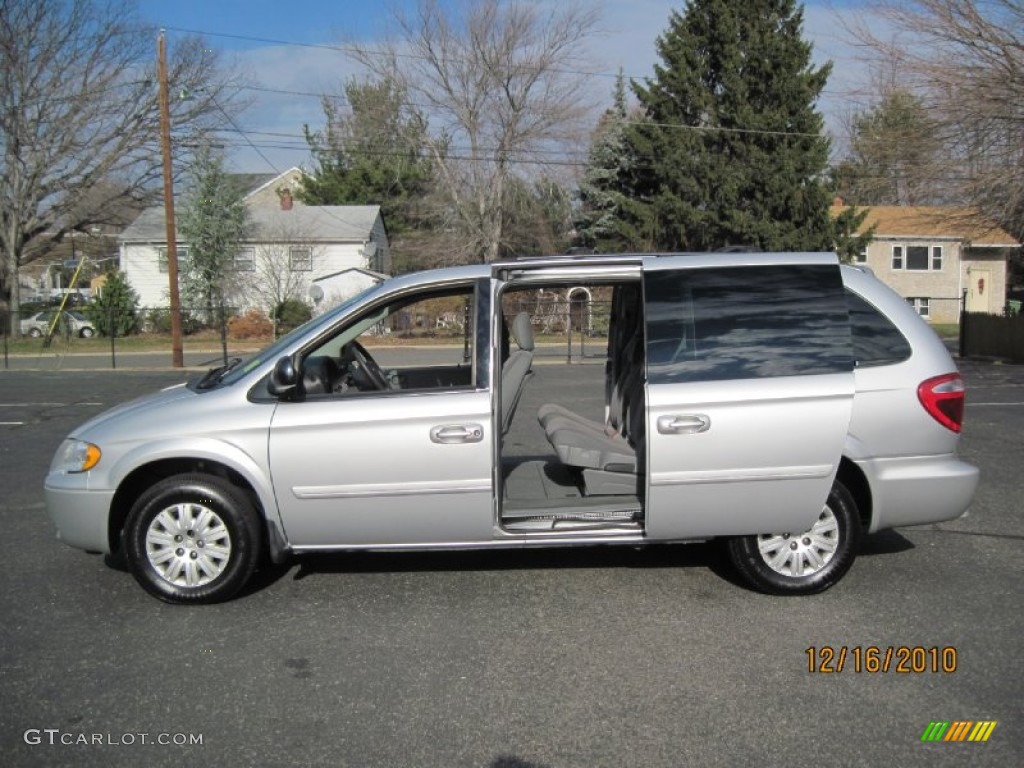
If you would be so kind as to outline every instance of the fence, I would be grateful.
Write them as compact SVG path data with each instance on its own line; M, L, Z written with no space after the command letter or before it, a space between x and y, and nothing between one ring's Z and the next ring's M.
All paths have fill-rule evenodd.
M5 369L10 367L10 356L55 358L55 367L60 367L68 355L109 355L109 368L118 368L118 357L128 353L149 354L157 351L170 353L170 308L161 305L128 312L111 310L99 316L94 308L75 307L59 313L56 308L25 308L20 313L21 339L8 332L9 314L0 314ZM586 289L571 289L568 296L550 291L522 292L508 295L502 309L509 323L521 311L529 313L537 345L536 357L576 362L605 359L611 307L610 301L595 297ZM181 309L182 328L186 351L193 350L194 365L212 364L233 354L229 348L258 349L301 321L276 324L259 311L240 314L232 308L186 307ZM422 337L426 343L463 343L468 350L466 307L441 305L431 308L430 316L397 316L395 327L377 330L382 335Z
M1024 315L1020 314L1003 316L980 313L972 313L964 312L961 317L960 332L961 355L999 357L1013 362L1024 363Z
M18 323L21 339L10 331L12 324L9 312L0 314L0 331L3 337L4 369L9 368L11 355L55 355L60 359L69 354L97 354L109 349L111 368L116 368L118 352L158 348L170 350L171 311L169 307L147 307L136 310L108 310L101 312L95 307L58 308L37 306L20 309ZM228 343L248 340L267 342L287 328L272 322L260 313L239 314L232 307L183 307L180 311L182 330L185 339L204 342L207 350L212 352L212 345L219 344L219 356L226 360L228 356Z

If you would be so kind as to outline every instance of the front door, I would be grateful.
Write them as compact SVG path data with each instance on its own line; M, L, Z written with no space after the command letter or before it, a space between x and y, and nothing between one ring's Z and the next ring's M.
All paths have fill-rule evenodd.
M384 299L300 355L305 393L293 401L277 403L270 428L269 461L285 534L293 548L439 545L491 540L493 533L493 420L489 382L489 290L478 291L471 285Z
M967 302L967 311L972 312L985 313L990 311L992 287L990 274L989 270L972 267L969 273L969 284Z
M647 533L653 540L805 531L822 510L838 466L849 423L854 392L853 361L848 318L841 276L834 254L771 256L661 257L645 261L645 298L647 330Z

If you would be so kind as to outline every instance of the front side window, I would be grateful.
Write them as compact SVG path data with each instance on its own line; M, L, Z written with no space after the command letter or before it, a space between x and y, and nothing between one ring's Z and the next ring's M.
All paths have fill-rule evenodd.
M836 373L852 371L853 359L848 313L840 271L832 265L787 265L756 267L741 267L654 271L645 276L648 341L648 372L651 383L706 381Z
M375 307L343 327L304 356L302 361L303 389L306 396L375 394L414 391L470 389L474 387L476 293L472 285L458 288L423 292L396 298L389 303Z

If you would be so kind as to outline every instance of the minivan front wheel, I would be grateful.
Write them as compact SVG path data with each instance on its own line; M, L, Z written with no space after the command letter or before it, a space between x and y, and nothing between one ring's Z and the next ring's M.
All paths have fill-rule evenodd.
M160 599L175 603L211 603L229 599L248 581L259 559L261 538L255 510L238 489L217 477L201 474L171 476L157 483L139 498L129 514L123 533L123 546L130 569L143 588Z
M833 485L822 511L808 530L798 534L767 534L737 537L729 540L728 547L731 559L737 571L754 588L770 594L812 594L826 590L843 577L855 559L861 534L861 525L856 505L848 490L837 479Z

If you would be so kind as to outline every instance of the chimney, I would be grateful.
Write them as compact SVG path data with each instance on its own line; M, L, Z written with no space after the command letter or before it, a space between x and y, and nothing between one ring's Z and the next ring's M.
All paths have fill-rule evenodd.
M292 195L290 189L285 188L279 192L280 204L281 211L288 211L292 209L293 203Z

